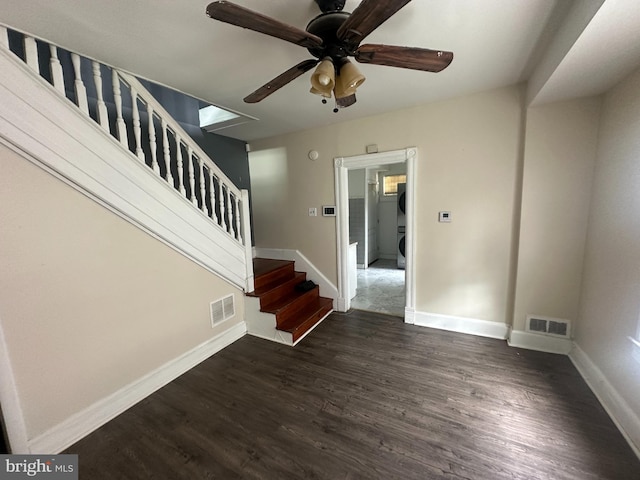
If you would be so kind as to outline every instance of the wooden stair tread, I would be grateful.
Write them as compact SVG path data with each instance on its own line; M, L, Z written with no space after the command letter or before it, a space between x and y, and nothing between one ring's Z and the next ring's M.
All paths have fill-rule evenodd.
M253 290L252 292L246 294L250 296L261 297L267 295L277 289L288 286L294 287L299 283L305 281L306 277L306 273L302 272L294 272L294 276L288 280L284 282L277 280L273 281Z
M278 283L289 280L295 276L294 266L296 262L290 261L259 258L253 258L254 274L254 293L265 289L266 288L271 289Z
M291 261L270 259L257 257L253 259L255 291L246 294L260 299L260 311L275 315L276 329L282 331L290 333L294 343L317 324L324 317L333 310L333 299L320 297L318 284L312 289L305 292L296 290L296 286L306 280L306 273L294 271L295 262Z
M295 262L284 260L280 260L261 258L257 257L253 259L254 278L260 276L270 272L280 267L288 265Z
M318 297L316 302L311 303L304 308L299 314L291 318L277 327L278 330L285 331L291 333L294 342L299 338L317 323L325 316L333 310L333 303L332 299L322 297Z
M317 285L315 288L306 292L300 292L295 289L261 308L263 311L276 314L280 313L297 302L301 302L313 300L315 298L319 297L319 288Z

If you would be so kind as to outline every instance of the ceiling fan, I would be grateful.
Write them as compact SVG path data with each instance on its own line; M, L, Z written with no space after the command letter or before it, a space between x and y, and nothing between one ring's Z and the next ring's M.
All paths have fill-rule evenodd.
M211 18L275 37L307 48L314 59L304 60L278 76L243 99L247 103L257 103L317 65L311 79L311 93L321 95L325 104L327 98L335 97L336 105L334 111L354 104L356 100L355 91L366 79L347 58L352 57L359 62L433 72L439 72L448 66L453 58L453 53L414 47L406 47L377 44L360 44L363 39L408 3L411 0L363 0L351 14L343 11L346 0L315 0L322 13L310 21L305 30L284 23L228 1L216 1L208 5L206 13Z

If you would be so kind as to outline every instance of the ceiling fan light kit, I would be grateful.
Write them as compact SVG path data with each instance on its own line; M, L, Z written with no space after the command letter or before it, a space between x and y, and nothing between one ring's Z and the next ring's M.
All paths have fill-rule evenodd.
M207 6L207 14L210 18L272 36L306 48L315 59L306 60L291 68L264 85L243 100L248 103L257 103L316 66L311 78L311 93L321 95L324 103L333 95L337 101L334 112L352 105L356 102L356 90L366 79L347 58L352 56L358 62L432 72L440 72L453 61L453 53L414 47L406 47L375 44L360 45L361 41L411 0L362 0L353 13L343 12L345 0L315 0L322 13L310 21L305 30L287 24L227 1L215 1Z
M311 81L312 89L316 91L321 95L328 98L331 98L331 93L335 86L335 67L331 57L325 57L318 65L311 77Z

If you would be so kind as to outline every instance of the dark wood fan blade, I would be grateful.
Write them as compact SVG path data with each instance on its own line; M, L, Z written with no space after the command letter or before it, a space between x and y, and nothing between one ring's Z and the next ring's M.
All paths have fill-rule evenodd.
M249 103L255 103L259 102L298 77L314 67L320 60L315 59L312 59L301 62L267 83L248 96L244 98L244 102Z
M439 72L446 68L453 61L453 53L451 52L425 49L421 48L409 47L391 46L374 44L366 44L359 47L355 55L356 60L361 63L367 63L418 70L433 72Z
M321 46L323 42L321 38L298 28L294 27L235 4L225 1L217 1L208 5L206 12L209 17L227 23L245 28L281 39L307 48L312 48Z
M363 0L344 23L340 27L337 32L337 38L353 45L357 45L369 34L412 0Z

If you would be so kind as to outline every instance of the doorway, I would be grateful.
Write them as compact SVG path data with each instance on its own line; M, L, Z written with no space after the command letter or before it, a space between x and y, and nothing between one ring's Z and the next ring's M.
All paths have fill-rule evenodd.
M405 270L400 273L404 272L405 297L404 302L404 318L406 323L413 323L415 308L415 268L413 259L415 254L414 235L415 172L417 160L417 148L407 148L402 150L347 157L335 158L336 203L337 209L337 241L338 263L338 310L345 311L350 309L355 289L353 283L357 278L352 271L354 263L349 261L349 248L350 244L349 231L349 170L375 168L393 164L406 163L406 181L405 204L406 223L405 230Z

